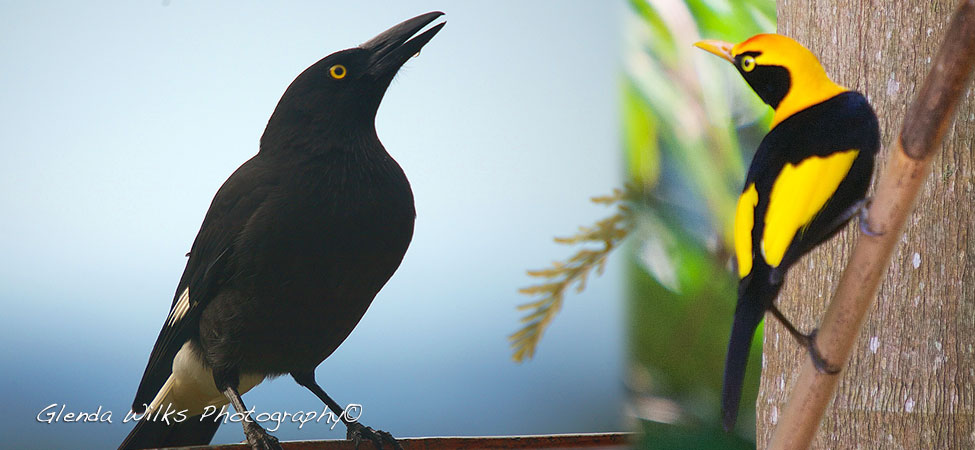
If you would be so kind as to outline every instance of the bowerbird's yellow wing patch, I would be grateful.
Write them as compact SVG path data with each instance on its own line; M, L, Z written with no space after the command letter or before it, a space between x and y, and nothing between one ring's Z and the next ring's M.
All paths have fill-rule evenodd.
M858 153L856 149L833 153L825 157L815 156L804 159L795 165L790 163L785 165L775 180L770 194L761 246L762 253L767 263L773 268L779 265L797 233L811 222L818 212L822 210L848 173Z
M746 277L751 271L753 263L752 232L754 225L754 209L758 202L758 195L754 183L751 183L743 192L739 198L736 210L734 225L734 243L738 269L740 278Z

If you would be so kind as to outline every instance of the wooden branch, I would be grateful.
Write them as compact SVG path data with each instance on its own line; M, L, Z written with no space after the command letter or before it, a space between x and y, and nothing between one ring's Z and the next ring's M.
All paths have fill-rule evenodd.
M890 262L890 257L913 207L918 193L930 169L930 160L939 147L953 119L956 107L969 85L975 61L975 0L963 0L956 11L931 70L904 120L899 136L894 142L887 171L879 182L869 214L870 229L883 234L873 237L861 234L822 322L817 338L817 346L828 361L847 364L867 311L875 298L880 281ZM824 412L835 392L839 376L818 373L806 357L794 389L769 442L768 449L804 449L809 447L817 432Z
M628 444L634 437L632 433L584 433L577 434L523 436L454 437L436 437L402 438L397 439L405 450L429 450L462 449L466 450L487 449L534 449L557 448L600 448L604 449L627 448ZM281 443L284 450L352 450L356 448L350 440L321 440L319 441L286 441ZM214 446L185 447L181 450L251 450L248 445L244 443ZM370 441L363 441L360 450L371 450L376 448Z

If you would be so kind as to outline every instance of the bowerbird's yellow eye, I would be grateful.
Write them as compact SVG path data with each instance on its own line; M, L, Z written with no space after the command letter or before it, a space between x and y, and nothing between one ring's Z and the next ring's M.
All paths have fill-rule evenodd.
M750 55L747 55L742 58L741 63L741 67L745 72L749 72L753 70L756 66L756 62L754 57Z

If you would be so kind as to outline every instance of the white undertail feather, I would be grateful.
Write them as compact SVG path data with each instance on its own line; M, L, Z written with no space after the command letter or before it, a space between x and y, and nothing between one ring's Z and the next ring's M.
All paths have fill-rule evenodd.
M192 417L203 413L206 406L212 406L219 407L229 403L225 395L216 389L211 370L205 366L189 341L182 346L174 359L173 366L173 372L147 408L147 414L152 413L169 403L174 410L186 410L187 417ZM241 374L237 391L242 395L264 380L264 376L256 374Z

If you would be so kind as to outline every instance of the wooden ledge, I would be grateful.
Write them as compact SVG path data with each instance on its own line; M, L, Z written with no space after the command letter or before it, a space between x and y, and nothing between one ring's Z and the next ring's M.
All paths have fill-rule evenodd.
M621 449L626 448L635 435L631 433L618 432L612 433L513 436L461 437L436 437L402 438L397 439L405 450L482 449L528 449L583 448ZM355 448L351 441L343 440L321 440L317 441L284 441L280 443L284 450L354 450ZM212 446L182 447L179 450L251 450L248 445L241 443ZM364 440L358 450L372 450L377 448L370 442Z

